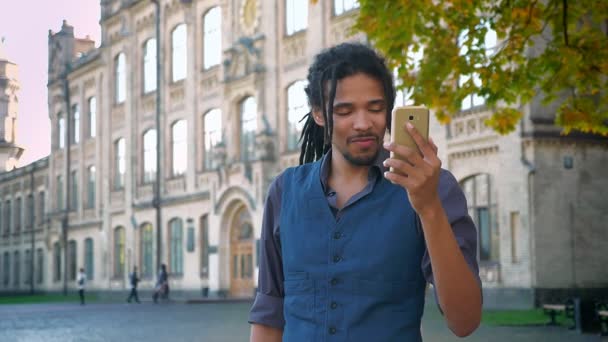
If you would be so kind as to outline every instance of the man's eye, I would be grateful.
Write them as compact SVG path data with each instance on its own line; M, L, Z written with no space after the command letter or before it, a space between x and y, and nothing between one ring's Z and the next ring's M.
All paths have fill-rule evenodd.
M334 111L334 114L339 115L347 115L351 113L351 111L349 110L341 109L343 110L338 110Z
M372 112L381 112L385 110L385 108L381 106L375 106L377 107L372 107L368 109Z

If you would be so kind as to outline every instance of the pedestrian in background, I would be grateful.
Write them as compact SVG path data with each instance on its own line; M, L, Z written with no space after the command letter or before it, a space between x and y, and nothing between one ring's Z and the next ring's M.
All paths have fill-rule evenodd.
M131 303L131 301L134 297L136 303L140 303L138 296L137 290L137 286L140 279L138 277L137 270L137 266L134 266L133 271L129 276L130 287L131 289L129 296L127 300L128 303Z
M80 268L79 272L77 276L77 283L81 306L85 304L85 299L84 294L86 279L86 275L83 268Z

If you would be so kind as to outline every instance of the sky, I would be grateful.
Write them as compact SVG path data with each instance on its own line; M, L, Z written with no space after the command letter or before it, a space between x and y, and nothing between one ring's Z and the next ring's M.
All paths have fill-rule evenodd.
M0 0L0 36L5 38L4 49L9 60L19 66L19 78L21 89L17 95L19 99L19 107L17 121L17 144L25 149L18 165L23 166L46 156L50 153L50 123L48 113L47 91L48 47L48 31L59 32L64 18L74 29L76 37L84 37L88 34L99 47L100 31L99 23L100 11L99 0L40 0L28 1Z

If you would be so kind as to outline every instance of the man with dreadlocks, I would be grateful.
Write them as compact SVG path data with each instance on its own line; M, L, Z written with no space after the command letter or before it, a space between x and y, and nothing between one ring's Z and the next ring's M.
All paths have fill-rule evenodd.
M468 336L480 323L482 297L476 259L476 229L468 214L466 200L454 177L442 168L433 139L426 140L411 126L403 127L416 141L420 151L382 141L390 124L395 92L391 75L383 59L370 48L360 44L341 44L318 54L309 70L306 92L312 110L307 115L302 137L300 166L285 170L271 184L266 202L261 235L258 290L249 318L252 324L251 341L417 341L422 341L420 326L427 283L434 284L436 299L450 329L458 336ZM405 158L407 162L389 158L389 150Z

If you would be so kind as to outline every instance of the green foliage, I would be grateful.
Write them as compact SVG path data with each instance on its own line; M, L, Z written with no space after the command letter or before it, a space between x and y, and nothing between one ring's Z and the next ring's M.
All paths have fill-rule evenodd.
M402 82L401 88L413 91L414 102L434 108L440 121L447 124L453 114L460 111L462 100L475 93L485 98L485 106L493 111L493 116L486 123L502 135L513 131L522 116L521 105L530 102L535 96L541 96L545 103L557 101L561 104L554 120L566 134L573 130L608 136L608 27L608 1L586 0L577 1L557 0L537 1L515 0L360 0L360 12L353 30L364 32L375 46L386 56L391 67L395 67ZM493 48L485 46L486 35L491 29L496 33L498 44ZM423 50L424 56L416 66L411 54ZM462 76L469 76L469 81L458 84ZM480 82L473 82L471 75L478 75Z

